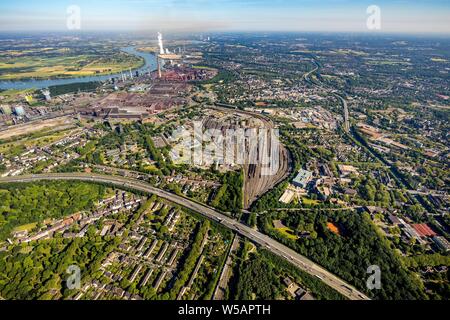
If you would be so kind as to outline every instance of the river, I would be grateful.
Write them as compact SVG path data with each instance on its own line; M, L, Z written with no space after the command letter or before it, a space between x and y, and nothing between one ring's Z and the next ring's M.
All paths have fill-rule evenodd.
M117 74L112 74L93 76L79 77L75 78L53 79L31 80L26 80L10 81L0 80L0 89L4 90L15 89L19 89L21 90L34 88L37 89L47 88L51 86L60 85L65 85L75 83L85 83L95 81L106 81L114 77L119 77L122 73L115 73ZM139 71L139 73L157 70L157 62L156 57L154 54L137 51L134 47L122 48L122 51L141 57L145 60L145 65L137 69L132 70L132 72ZM129 73L129 69L123 72L125 73Z

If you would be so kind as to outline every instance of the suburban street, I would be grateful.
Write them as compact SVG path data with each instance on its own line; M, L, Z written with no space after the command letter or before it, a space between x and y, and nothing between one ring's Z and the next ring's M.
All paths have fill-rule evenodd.
M347 298L353 300L369 300L368 297L341 279L305 257L297 253L293 250L262 233L236 221L229 217L208 206L154 187L144 182L124 177L82 173L58 173L56 174L30 175L12 177L0 178L0 183L17 182L27 182L43 180L75 180L88 181L111 184L120 187L124 187L153 194L183 206L201 214L215 221L262 246L273 253L288 260L302 270L316 277L340 293Z
M229 281L233 273L233 260L232 255L235 254L239 247L240 239L238 235L235 236L229 250L225 265L224 266L217 286L215 292L213 296L213 300L225 300L225 295L227 288L229 284Z

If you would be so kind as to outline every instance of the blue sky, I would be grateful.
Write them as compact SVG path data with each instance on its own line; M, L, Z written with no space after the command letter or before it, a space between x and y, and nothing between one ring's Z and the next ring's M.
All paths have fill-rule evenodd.
M381 10L381 32L401 32L424 33L430 32L450 33L450 0L444 0L278 0L69 0L19 0L7 1L1 0L0 5L0 31L30 31L49 30L66 31L67 9L69 5L77 5L81 10L81 28L86 31L101 30L150 31L275 31L351 31L362 32L367 31L366 22L368 15L365 11L369 5L378 5Z

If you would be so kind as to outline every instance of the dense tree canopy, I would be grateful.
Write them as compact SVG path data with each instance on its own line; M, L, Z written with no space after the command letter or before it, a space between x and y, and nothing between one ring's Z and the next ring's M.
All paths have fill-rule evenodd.
M105 190L104 186L79 182L38 182L31 184L2 184L0 187L0 240L3 240L10 236L11 231L17 226L36 222L41 222L45 219L50 218L58 218L92 208L96 202L104 195Z
M278 212L261 216L260 227L268 234L293 248L300 253L308 257L375 298L386 299L423 299L425 295L422 284L418 281L408 272L401 259L392 251L390 243L377 233L368 216L350 211L322 211L318 210L302 214L282 213ZM368 291L366 285L368 266L376 265L380 267L382 274L382 286L381 290ZM273 227L272 220L281 218L283 223L299 235L306 231L312 234L308 237L299 237L295 240L291 237L286 236ZM333 233L327 225L330 221L339 228L340 235Z
M233 172L229 172L224 175L222 181L222 185L217 192L214 199L211 203L211 205L223 211L228 212L238 212L242 209L243 205L243 189L244 179L243 170L237 173Z

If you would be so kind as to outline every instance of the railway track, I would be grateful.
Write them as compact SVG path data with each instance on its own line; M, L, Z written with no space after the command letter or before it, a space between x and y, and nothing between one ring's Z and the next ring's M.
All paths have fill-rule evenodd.
M272 150L271 140L268 136L268 145L267 152L272 156L278 151L279 160L277 164L279 168L270 168L274 163L272 160L268 166L259 161L255 164L247 163L243 165L245 179L243 191L244 196L243 203L244 209L249 209L255 201L287 178L290 174L291 162L291 158L288 150L280 143L278 145L280 149L276 150ZM257 128L275 130L275 124L268 118L260 114L241 110L228 105L219 104L211 108L228 114L232 113L253 119L255 125L248 128ZM246 159L248 159L250 149L247 143L246 148ZM274 172L276 173L267 175L265 173L269 169L270 173ZM215 127L221 126L216 124Z

